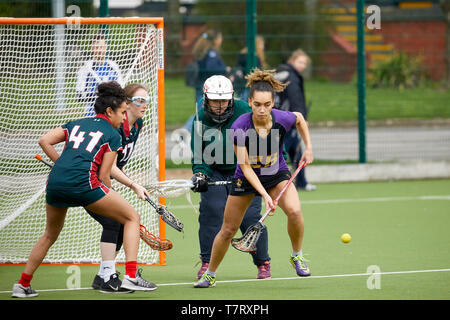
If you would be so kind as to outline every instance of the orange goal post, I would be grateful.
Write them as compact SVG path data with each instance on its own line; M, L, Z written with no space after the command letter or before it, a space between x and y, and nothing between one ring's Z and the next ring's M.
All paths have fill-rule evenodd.
M164 46L164 18L125 17L121 18L88 18L69 17L65 18L0 18L0 181L0 264L25 263L32 247L44 231L46 222L45 203L45 187L49 169L33 157L37 153L44 155L38 144L38 138L48 131L70 121L86 116L86 107L91 103L94 92L92 83L115 80L124 86L131 83L142 83L148 90L150 102L144 118L144 123L133 153L124 170L129 177L141 185L147 185L165 179ZM69 208L62 232L45 259L44 263L90 264L101 262L99 244L102 227L81 208ZM165 223L148 203L137 198L132 190L113 181L113 188L129 201L141 215L141 223L152 233L165 239ZM141 241L137 263L148 265L165 265L165 253L155 251ZM115 76L101 68L93 70L93 65L98 66L98 56L103 53L92 45L99 37L105 40L102 62L115 71ZM126 262L122 249L117 257L117 263ZM152 194L153 202L164 204L164 199ZM64 146L59 144L56 151L61 152ZM85 89L90 85L91 91Z

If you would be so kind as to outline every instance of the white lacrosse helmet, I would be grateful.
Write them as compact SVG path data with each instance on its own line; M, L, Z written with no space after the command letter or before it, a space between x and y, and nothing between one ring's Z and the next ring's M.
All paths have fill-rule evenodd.
M229 79L224 76L220 75L215 75L208 78L205 82L203 88L203 103L205 116L214 122L218 124L222 124L232 117L234 110L233 87L232 83ZM220 114L216 114L211 108L209 104L209 100L229 100L228 106L224 112Z
M203 92L206 97L211 100L229 100L233 99L233 92L234 92L232 83L227 77L220 75L215 75L208 78L204 83L203 88Z

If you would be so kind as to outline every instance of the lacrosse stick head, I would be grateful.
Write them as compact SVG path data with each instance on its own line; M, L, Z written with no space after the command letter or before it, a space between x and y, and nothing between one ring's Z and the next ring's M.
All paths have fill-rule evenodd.
M238 238L233 238L231 241L231 245L236 249L240 251L247 252L256 252L256 244L260 236L262 231L265 227L261 222L258 222L258 223L254 225L249 227L243 235L242 237Z
M172 180L160 181L144 186L150 193L159 197L168 198L175 198L180 196L189 192L193 186L192 180L180 179L176 179Z
M166 239L162 239L156 236L149 232L145 226L141 225L140 226L140 238L148 245L154 250L159 251L164 251L169 250L173 247L173 243L170 240Z
M184 228L184 224L165 207L166 206L161 205L157 210L157 212L161 217L162 220L169 225L178 231L183 232Z

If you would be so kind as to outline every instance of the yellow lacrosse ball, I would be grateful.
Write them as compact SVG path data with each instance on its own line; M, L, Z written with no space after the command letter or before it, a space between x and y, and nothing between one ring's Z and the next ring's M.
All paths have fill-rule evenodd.
M346 233L344 233L343 235L342 233L341 240L344 243L349 243L351 241L351 237L350 234Z

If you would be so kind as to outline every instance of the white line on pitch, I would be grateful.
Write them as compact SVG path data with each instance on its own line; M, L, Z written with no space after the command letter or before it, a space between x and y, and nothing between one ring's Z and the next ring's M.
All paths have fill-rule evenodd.
M446 269L435 269L423 270L401 271L390 272L370 273L359 273L351 274L331 275L313 276L305 277L295 277L275 278L263 280L259 279L228 280L216 281L216 283L232 283L251 282L274 281L286 280L313 279L333 278L352 277L364 276L379 275L409 274L420 273L443 272L450 272L450 268ZM65 291L88 290L93 290L89 287L87 288L77 288L55 289L42 289L36 290L39 292L50 292ZM177 286L192 285L196 282L184 282L182 283L173 283L157 284L157 286ZM0 291L0 293L10 293L13 291Z
M310 279L330 278L349 277L364 276L379 275L402 274L422 273L439 272L450 272L450 269L431 269L429 270L423 270L403 271L391 272L369 273L346 274L336 275L327 275L317 276L301 277L297 277L273 278L264 280L258 279L250 279L234 280L230 280L216 281L216 283L228 283L251 282L272 281L287 280ZM159 284L159 286L166 286L187 285L191 285L194 283L169 283L167 284Z
M379 197L375 198L345 199L340 199L318 200L303 200L301 204L318 204L341 203L348 203L369 202L373 202L396 201L400 201L423 200L450 200L450 195L431 195L427 196L415 196L393 197ZM175 205L170 207L170 209L189 209L193 207L189 205ZM198 205L194 206L198 208Z

